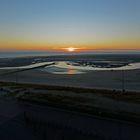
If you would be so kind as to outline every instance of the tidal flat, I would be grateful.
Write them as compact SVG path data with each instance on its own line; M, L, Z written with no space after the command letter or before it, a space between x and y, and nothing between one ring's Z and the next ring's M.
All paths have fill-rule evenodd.
M109 54L111 55L78 55L56 56L43 56L29 57L1 58L0 61L0 80L2 81L24 83L30 83L47 85L64 86L82 87L89 88L108 89L115 90L136 91L140 91L140 70L138 67L135 69L131 69L119 70L118 65L129 68L132 67L130 64L139 64L140 60L140 56L137 54L132 54L118 55L120 54L113 55ZM49 63L56 63L58 62L63 62L69 64L66 62L72 62L68 65L69 67L68 68L62 67L53 67L57 65L52 65ZM82 70L76 69L74 68L80 67L76 64L82 65ZM109 70L95 70L98 69L104 69L104 67ZM96 64L96 68L95 65L93 68L93 64ZM51 66L46 66L46 64L48 64ZM28 66L30 66L35 66L32 68ZM111 64L115 64L115 66L113 65ZM109 67L110 66L111 68L106 68ZM8 66L8 69L4 69L7 68ZM116 70L112 70L115 69L116 67ZM39 65L42 64L44 65ZM116 66L117 63L117 68ZM90 67L91 69L88 68Z

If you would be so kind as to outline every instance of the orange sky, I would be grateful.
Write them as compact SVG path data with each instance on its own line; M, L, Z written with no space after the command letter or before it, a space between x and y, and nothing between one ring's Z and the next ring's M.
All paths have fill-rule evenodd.
M2 50L6 49L21 50L56 50L60 51L65 49L64 48L72 47L77 48L78 48L77 51L95 50L118 50L136 49L140 49L140 42L138 39L118 40L100 40L103 42L94 42L96 43L89 42L91 43L85 42L77 42L79 43L66 42L62 43L58 42L59 43L55 42L56 43L51 42L35 40L27 40L17 39L10 37L12 38L4 39L0 39L0 49Z
M64 48L72 47L77 48L77 51L88 50L125 50L140 49L140 20L139 15L140 11L139 4L140 6L140 1L136 0L109 0L111 1L105 0L100 1L98 0L71 0L67 1L61 0L54 0L46 1L42 0L36 1L22 0L24 1L14 0L8 0L4 1L0 1L0 20L1 18L0 27L0 50L59 50L57 51L65 50Z

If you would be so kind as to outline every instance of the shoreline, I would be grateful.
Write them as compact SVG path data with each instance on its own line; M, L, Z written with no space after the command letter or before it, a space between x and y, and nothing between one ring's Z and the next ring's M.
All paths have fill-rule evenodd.
M16 70L0 70L0 79L3 81L7 81L23 83L30 83L47 85L47 84L51 85L55 85L62 86L62 85L66 86L85 87L92 88L109 89L116 90L120 89L123 90L123 88L127 91L140 91L140 69L134 70L125 70L123 74L122 70L118 71L89 71L86 73L72 75L64 74L55 74L49 73L45 71L40 70L44 68L39 68L31 69L25 69L22 71L17 72ZM34 62L39 63L44 63L60 61L90 61L112 61L118 61L122 62L127 61L140 62L140 55L135 56L135 58L132 54L131 57L127 55L125 56L118 55L117 57L113 55L111 57L109 56L95 56L91 55L89 56L78 56L68 56L64 58L63 56L55 57L40 57L32 58L14 59L10 59L3 61L5 60L0 59L0 66L1 68L5 66L15 67L20 66L22 67L26 65L31 65L33 61Z

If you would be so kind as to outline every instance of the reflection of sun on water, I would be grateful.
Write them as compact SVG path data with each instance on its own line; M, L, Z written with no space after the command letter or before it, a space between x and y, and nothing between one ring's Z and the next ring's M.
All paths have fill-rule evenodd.
M56 63L51 66L46 67L44 71L46 71L50 73L57 74L65 74L70 75L79 74L86 73L82 71L82 70L74 68L73 63L74 62L64 61L57 61L59 62L54 62Z
M71 75L76 73L77 71L71 68L73 67L71 65L67 65L67 68L68 70L67 74Z
M71 75L76 74L77 71L72 69L68 69L68 70L67 74Z

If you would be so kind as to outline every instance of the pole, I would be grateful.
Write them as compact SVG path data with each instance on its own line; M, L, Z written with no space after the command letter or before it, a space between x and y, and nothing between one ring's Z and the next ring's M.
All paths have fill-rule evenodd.
M125 77L124 72L126 71L122 70L122 91L124 94L125 90L125 78L124 80Z
M17 68L16 77L16 83L18 83L18 70Z

